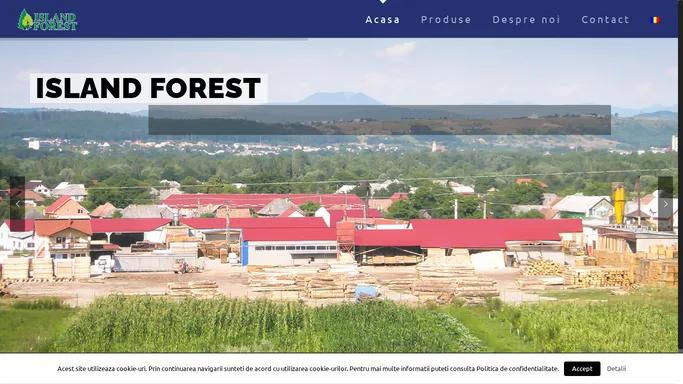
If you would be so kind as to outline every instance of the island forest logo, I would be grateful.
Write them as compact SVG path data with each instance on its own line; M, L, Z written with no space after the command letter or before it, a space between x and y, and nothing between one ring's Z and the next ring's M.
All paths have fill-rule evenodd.
M38 13L34 13L33 16L23 9L19 16L17 27L18 29L26 31L30 30L39 31L75 31L77 26L76 15L73 13L65 13L61 12L57 13L48 13L44 12Z

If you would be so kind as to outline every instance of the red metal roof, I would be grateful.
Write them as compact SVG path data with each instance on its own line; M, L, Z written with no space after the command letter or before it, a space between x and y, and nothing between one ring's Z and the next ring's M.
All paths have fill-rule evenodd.
M420 245L424 247L449 248L490 249L504 248L507 241L560 241L560 233L575 233L582 232L581 219L558 219L554 220L536 219L466 219L460 220L420 219L411 221L413 228L417 231L420 238Z
M3 221L9 228L11 232L27 232L34 231L34 219L17 220L19 219L7 219Z
M171 219L161 218L101 218L99 219L91 219L91 226L94 233L114 232L119 233L135 233L152 231L171 222Z
M242 234L244 240L249 241L336 241L336 229L324 227L322 228L312 228L245 228Z
M262 228L266 229L273 228L327 228L325 221L319 217L266 217L262 218L230 218L230 227L242 229L249 228ZM224 229L226 226L226 218L181 218L181 223L195 229Z
M89 219L40 219L35 221L35 233L40 236L49 236L67 229L73 229L88 235L92 234L91 224Z
M355 230L355 244L359 246L396 246L400 247L415 246L421 246L421 240L418 234L418 232L413 229L386 229L376 230L369 229L365 230Z
M349 194L345 195L341 194L174 194L161 201L171 207L195 207L198 205L206 205L210 204L219 205L227 204L232 208L247 208L260 209L273 200L279 198L287 198L296 205L300 205L306 202L316 202L323 206L340 205L355 205L362 206L363 202L357 195Z
M47 207L45 208L44 212L45 214L49 214L53 213L71 199L71 197L67 195L64 195L59 198Z

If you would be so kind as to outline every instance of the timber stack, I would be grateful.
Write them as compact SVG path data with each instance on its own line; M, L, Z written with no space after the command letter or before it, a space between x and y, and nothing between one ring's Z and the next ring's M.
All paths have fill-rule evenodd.
M610 287L629 288L633 282L627 269L616 267L577 267L567 271L564 275L565 284L571 286L584 288L591 287Z
M217 281L203 280L202 281L180 282L168 283L168 290L167 295L175 297L210 297L218 295L218 286L216 282Z
M524 268L523 273L526 276L561 276L566 270L565 266L560 263L554 261L541 259L530 259L526 267Z
M259 266L251 265L247 267L249 275L249 286L253 292L265 292L266 296L274 299L289 300L296 300L305 298L316 299L331 299L350 298L354 296L356 286L360 284L375 284L376 280L372 277L358 271L357 264L328 264L293 266Z
M473 267L466 265L453 265L431 266L417 266L417 278L411 289L412 293L421 300L432 300L438 302L447 302L447 298L461 298L470 303L480 303L487 297L498 296L499 294L496 281L475 276Z

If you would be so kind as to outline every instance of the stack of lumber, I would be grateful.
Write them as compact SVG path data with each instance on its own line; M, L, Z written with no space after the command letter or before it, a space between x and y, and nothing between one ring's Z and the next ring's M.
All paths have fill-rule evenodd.
M161 249L164 247L163 244L159 243L151 242L147 240L142 240L144 241L137 241L136 243L132 244L131 245L131 252L150 252L157 249Z
M32 262L32 276L33 278L41 281L46 280L52 280L54 276L53 265L53 260L50 258L34 258Z
M252 291L257 292L265 292L267 296L274 299L289 300L295 300L305 296L306 283L310 280L311 276L318 272L320 266L279 266L257 265L247 265L248 277L248 284Z
M3 261L2 276L2 280L21 280L28 279L31 259L24 257L8 257Z
M394 255L390 256L380 255L375 255L368 257L367 264L372 265L410 265L419 263L418 256L414 255Z
M649 285L655 285L667 287L678 287L679 268L678 259L677 257L672 259L663 259L657 260L641 259L637 276L637 280L640 284Z
M90 278L90 266L91 262L90 257L74 257L74 266L73 273L75 279L86 279Z
M474 270L471 266L457 265L445 265L439 266L421 265L416 268L417 272L417 278L411 288L411 292L421 300L442 300L446 296L451 295L454 297L462 298L471 303L482 301L484 297L498 296L499 294L495 281L479 277L474 274Z
M526 276L550 276L554 275L561 276L565 271L565 267L561 264L557 262L549 260L539 259L529 259L527 266L524 268L523 273Z
M647 285L678 286L677 274L671 274L671 267L667 267L667 274L662 274L662 267L670 265L677 264L678 249L676 245L671 246L657 245L653 245L646 251L640 251L636 253L628 252L617 252L609 250L595 250L596 262L598 266L625 268L628 272L631 281L638 284Z
M582 255L578 256L575 256L575 266L596 266L597 262L595 257L585 256L586 255Z
M253 292L265 292L268 297L275 299L298 299L303 298L320 299L343 298L353 297L357 284L375 284L376 280L372 277L359 272L357 265L353 264L327 264L292 266L261 266L249 265L247 269L249 276L249 285Z
M198 255L199 249L199 240L192 238L190 238L185 241L173 241L168 243L169 250L176 253L183 254L193 254Z
M216 241L206 241L199 243L199 247L200 255L206 256L210 259L216 259L220 258L221 260L225 259L227 263L227 256L229 252L235 253L239 253L239 244L230 244L229 250L228 248L226 240L218 240Z
M216 281L203 280L201 281L182 282L168 283L168 295L176 297L209 297L218 295L218 286Z
M399 278L388 280L384 280L380 283L388 289L399 292L410 292L415 281L414 276L409 278Z
M577 267L567 271L564 275L565 284L577 287L620 287L627 288L631 286L632 282L627 269L616 267Z
M564 277L560 276L525 276L516 280L517 285L519 289L524 290L530 290L534 291L541 290L545 290L549 286L560 285L564 285Z
M74 276L74 259L54 259L54 274L56 279L61 280L71 280Z

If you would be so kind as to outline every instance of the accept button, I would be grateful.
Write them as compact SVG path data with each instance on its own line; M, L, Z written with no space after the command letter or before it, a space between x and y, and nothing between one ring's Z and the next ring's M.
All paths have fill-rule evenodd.
M600 362L571 362L567 361L569 362L564 362L564 376L600 376Z

